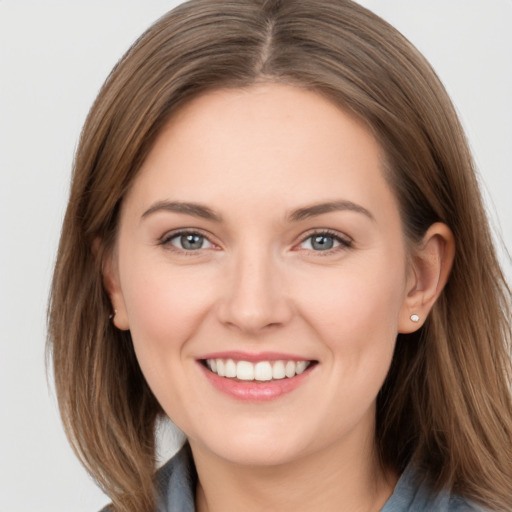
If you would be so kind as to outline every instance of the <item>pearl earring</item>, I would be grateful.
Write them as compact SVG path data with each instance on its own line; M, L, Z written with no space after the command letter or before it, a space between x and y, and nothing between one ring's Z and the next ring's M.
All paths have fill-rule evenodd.
M112 320L115 316L117 314L117 310L113 310L115 311L109 315L109 320Z
M410 317L411 321L415 322L415 323L419 322L420 318L417 314L412 314Z

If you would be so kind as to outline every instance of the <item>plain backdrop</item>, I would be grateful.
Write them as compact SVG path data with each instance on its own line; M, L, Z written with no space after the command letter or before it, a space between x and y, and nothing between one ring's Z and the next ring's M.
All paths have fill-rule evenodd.
M107 501L75 459L63 433L51 384L47 383L44 364L45 318L48 290L68 189L72 159L81 127L89 107L112 66L141 32L156 19L179 2L159 0L0 0L0 512L93 511L100 509ZM452 96L467 131L478 167L490 215L503 247L512 248L512 51L512 0L361 0L362 4L372 9L401 30L431 61ZM165 434L162 443L163 459L177 447L172 434ZM501 259L509 280L512 275L511 265L502 248Z

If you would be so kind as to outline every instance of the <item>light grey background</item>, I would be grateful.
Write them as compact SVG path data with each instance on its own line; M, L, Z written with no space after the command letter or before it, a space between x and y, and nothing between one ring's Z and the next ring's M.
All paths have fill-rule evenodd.
M64 436L51 386L47 386L44 366L45 314L48 289L68 188L71 164L80 129L90 105L111 68L132 42L150 23L179 2L159 0L92 0L84 1L0 0L0 512L97 511L108 499L96 488L74 457ZM491 217L509 251L512 246L512 93L512 0L361 0L362 4L372 9L400 29L431 61L453 98L468 134L480 172ZM177 444L167 437L162 444L163 458ZM501 255L507 276L512 277L512 267L503 250Z

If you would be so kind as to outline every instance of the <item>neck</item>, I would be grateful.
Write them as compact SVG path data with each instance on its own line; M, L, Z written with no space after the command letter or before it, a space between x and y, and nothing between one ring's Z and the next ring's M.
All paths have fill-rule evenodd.
M328 512L376 512L380 510L393 491L397 478L393 473L382 468L377 457L374 442L370 441L356 448L350 442L342 446L330 446L324 451L306 455L293 461L271 466L256 466L237 464L221 459L191 442L191 446L199 478L196 497L196 505L198 512L237 512L241 510L248 512L264 510L286 512L299 512L317 510Z

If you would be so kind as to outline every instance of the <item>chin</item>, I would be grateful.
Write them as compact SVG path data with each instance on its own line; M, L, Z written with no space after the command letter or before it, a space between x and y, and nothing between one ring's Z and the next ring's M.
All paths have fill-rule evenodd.
M257 432L252 435L247 431L244 435L235 435L225 434L219 439L205 439L195 440L190 437L189 441L193 450L207 451L212 455L236 465L245 466L257 466L266 467L284 465L300 458L307 453L307 445L311 446L311 443L301 443L297 440L292 438L287 434L261 435L261 432Z
M267 443L267 446L262 447L261 445L257 446L237 445L223 450L223 453L219 453L218 455L235 465L255 467L272 467L285 465L294 462L302 455L301 450L292 449L279 446L282 443Z

